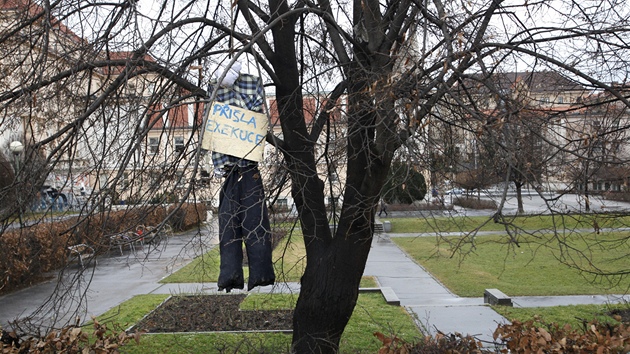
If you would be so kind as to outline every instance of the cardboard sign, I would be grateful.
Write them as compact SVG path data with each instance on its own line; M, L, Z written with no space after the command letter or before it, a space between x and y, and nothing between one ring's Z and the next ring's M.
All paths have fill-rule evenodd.
M268 120L265 114L256 112L219 102L213 102L209 109L207 122L204 133L202 145L204 149L254 161L262 162L264 149L264 143L268 125Z

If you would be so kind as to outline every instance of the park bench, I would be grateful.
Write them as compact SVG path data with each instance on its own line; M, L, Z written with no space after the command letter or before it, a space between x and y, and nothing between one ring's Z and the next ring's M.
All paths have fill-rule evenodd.
M140 239L143 245L146 244L159 244L163 237L172 236L172 229L169 225L165 225L160 228L152 226L139 225L136 230L136 234Z
M69 247L68 248L70 252L69 257L70 261L77 260L82 268L85 268L85 266L91 259L95 257L95 253L94 249L90 246L86 244L77 244Z
M136 246L140 244L143 248L145 244L159 244L162 239L163 238L172 234L172 229L169 225L165 225L159 229L153 226L138 225L135 231L131 231L123 232L112 235L109 236L109 242L110 250L113 248L118 248L122 256L124 253L124 248L127 247L134 253L136 252Z
M134 254L136 250L135 245L142 242L142 237L134 232L123 232L115 234L109 236L109 244L110 250L113 248L118 248L122 256L124 253L124 248L126 247L130 249Z

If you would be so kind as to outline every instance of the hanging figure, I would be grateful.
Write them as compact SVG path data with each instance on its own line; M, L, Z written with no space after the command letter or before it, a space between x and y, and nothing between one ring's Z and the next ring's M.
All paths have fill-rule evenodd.
M218 290L229 292L233 289L244 289L243 258L243 243L245 246L249 271L248 291L257 286L273 285L275 280L272 258L271 229L264 194L262 180L257 161L247 159L248 153L241 157L211 150L215 174L225 177L220 191L219 214L219 241L221 263L218 284ZM236 62L233 66L227 70L225 77L218 86L210 90L216 89L215 102L238 107L255 112L262 112L264 98L262 80L256 76L240 72L240 63ZM220 130L225 125L210 120L206 132ZM229 142L231 151L242 147L244 143L237 139ZM210 128L210 123L215 124Z

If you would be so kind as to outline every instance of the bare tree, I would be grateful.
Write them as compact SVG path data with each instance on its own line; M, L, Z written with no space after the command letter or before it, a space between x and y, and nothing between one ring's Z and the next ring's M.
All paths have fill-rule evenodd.
M204 88L220 61L247 57L252 69L274 90L281 136L270 134L267 139L282 156L290 184L306 245L307 263L294 316L293 352L337 352L340 338L357 302L359 284L371 245L375 211L396 151L408 144L412 147L428 120L448 120L436 106L457 106L468 112L469 119L483 123L488 118L462 100L453 88L465 78L480 72L486 77L504 67L526 66L529 71L553 69L593 90L603 90L624 109L630 105L625 93L606 83L627 78L628 5L614 0L596 4L565 0L516 4L499 0L459 2L401 0L381 2L372 0L341 2L238 1L233 4L197 1L144 3L132 1L97 3L16 0L3 2L4 26L0 37L4 78L0 95L2 127L20 126L29 146L43 154L47 167L37 176L40 186L51 173L64 174L63 181L74 180L77 174L96 175L98 188L83 213L91 214L117 200L164 198L172 194L182 201L198 193L195 182L203 155L195 137L200 134L199 103L210 95ZM324 171L345 171L343 199L335 233L330 232L324 181L319 166L328 164ZM344 166L329 158L325 136L330 134L331 112L341 105L345 117ZM163 144L167 136L177 135L177 108L191 106L191 132L178 147ZM305 94L329 93L310 121L305 115ZM576 156L582 154L550 140L545 142ZM557 21L539 21L548 13L556 14ZM202 73L189 69L204 66Z
M4 154L0 154L0 182L2 190L9 190L12 188L7 188L15 181L14 166L10 161L12 160L6 158ZM15 205L14 197L10 197L6 195L2 195L2 200L7 201L11 201L11 203L5 204L3 209L10 205ZM2 210L2 213L6 213L6 210Z
M541 179L545 171L545 167L548 163L549 158L543 148L541 135L545 126L544 120L539 118L535 112L517 108L517 110L503 113L491 120L490 126L488 128L487 140L483 141L485 156L494 162L493 170L504 183L513 183L516 190L517 206L517 211L520 215L524 213L522 190L524 186L530 185L537 190L542 186Z

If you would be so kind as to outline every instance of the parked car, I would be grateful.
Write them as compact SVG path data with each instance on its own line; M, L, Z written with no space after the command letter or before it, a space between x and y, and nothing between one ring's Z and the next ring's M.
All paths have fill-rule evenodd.
M460 195L464 194L464 190L460 188L454 188L447 191L446 190L446 195Z

